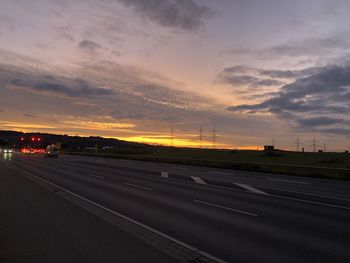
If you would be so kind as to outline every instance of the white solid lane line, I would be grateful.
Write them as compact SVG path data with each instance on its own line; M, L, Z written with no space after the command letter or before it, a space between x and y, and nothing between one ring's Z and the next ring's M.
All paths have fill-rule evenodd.
M214 204L195 199L195 200L192 201L203 204L210 206L211 206L227 210L236 212L252 216L257 216L259 215L255 214L239 210L227 207L226 207L219 205Z
M271 181L286 182L290 183L303 184L310 184L309 182L293 181L288 180L280 179L267 178L265 179Z
M124 182L126 183L123 184L130 186L146 190L151 191L152 191L152 189L147 187L133 184L129 183Z
M330 204L319 202L307 200L296 198L289 197L277 195L270 195L270 196L279 198L284 199L296 201L307 203L319 205L331 207L337 208L341 209L350 210L350 207L348 207L337 205Z
M196 183L201 184L208 184L200 178L195 176L191 176L191 177Z
M161 172L161 177L166 178L168 178L168 173L166 172Z
M248 185L239 183L234 183L234 184L247 190L250 192L258 194L269 195L269 194L258 189Z
M266 189L273 190L278 190L284 192L294 193L306 195L315 196L329 199L333 199L338 200L350 202L350 199L337 197L331 196L326 195L328 194L320 194L310 193L306 192L294 191L283 189L278 189L270 187L262 186L260 186ZM261 187L259 186L253 185L255 186L253 187Z

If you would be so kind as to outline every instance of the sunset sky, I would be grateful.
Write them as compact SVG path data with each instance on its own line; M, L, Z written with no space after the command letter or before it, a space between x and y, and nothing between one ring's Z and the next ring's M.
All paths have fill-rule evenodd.
M174 129L174 144L181 146L198 146L199 128L203 129L203 145L211 147L213 125L217 131L217 147L248 148L271 144L274 136L277 148L293 149L298 135L306 150L310 150L313 138L317 139L320 149L326 142L328 150L342 151L350 148L350 4L348 0L302 0L290 1L268 0L24 0L0 0L0 130L33 131L86 136L95 135L152 143L169 144L170 131Z

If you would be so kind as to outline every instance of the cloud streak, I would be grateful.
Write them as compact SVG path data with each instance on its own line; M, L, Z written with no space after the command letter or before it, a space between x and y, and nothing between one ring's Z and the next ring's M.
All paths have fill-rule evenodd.
M114 94L113 90L106 88L92 86L87 82L80 79L76 79L67 84L60 81L51 76L46 76L44 77L40 77L36 79L32 78L15 78L11 80L9 84L14 87L19 88L26 90L44 94L53 95L61 95L74 98L81 97L90 97L111 95Z

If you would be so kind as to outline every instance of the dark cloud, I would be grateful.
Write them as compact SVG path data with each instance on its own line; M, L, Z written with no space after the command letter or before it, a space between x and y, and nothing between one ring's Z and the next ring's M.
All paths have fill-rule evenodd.
M244 48L240 47L235 47L237 48L233 48L220 51L220 54L224 54L237 55L245 55L250 54L256 52L252 49L243 47Z
M279 80L273 79L257 79L259 80L255 81L254 85L259 87L262 86L278 86L283 84L285 83Z
M258 71L257 70L257 69L251 67L247 67L242 65L237 65L235 66L227 67L222 70L222 73L225 74L245 74Z
M273 55L293 57L298 56L323 55L327 53L333 52L341 50L349 50L349 41L339 36L334 37L320 38L310 38L298 41L292 41L281 44L270 48L263 51L264 53Z
M344 123L344 120L339 118L334 118L328 117L322 116L324 117L318 117L302 119L297 119L296 122L302 127L311 127L324 126L328 126L336 124L340 124Z
M348 32L344 32L335 34L324 37L315 37L285 42L274 46L258 49L259 48L241 47L236 47L224 50L219 53L237 56L252 56L263 60L270 59L300 58L305 57L312 59L322 58L322 62L327 58L331 59L344 57L344 53L350 53L350 40L347 38ZM286 74L290 77L294 77L294 74Z
M309 76L313 74L316 74L320 69L316 67L310 67L312 68L308 68L300 70L261 70L260 73L261 75L268 76L268 77L280 79L281 78L299 78Z
M57 95L61 95L69 97L90 97L108 95L114 94L113 90L110 89L91 86L90 84L83 80L79 79L72 81L68 84L55 80L55 78L50 76L46 76L42 78L30 79L15 78L10 81L10 85L20 88L32 91L39 93Z
M332 134L341 135L349 137L350 135L350 129L342 128L327 128L325 129L318 129L317 132L324 133L328 133Z
M132 9L136 12L143 15L155 23L162 26L172 28L176 28L187 31L192 31L200 29L204 26L203 20L212 16L216 13L206 6L197 4L195 1L191 0L116 0L125 6Z
M252 88L260 87L265 86L279 86L285 83L280 80L272 78L265 78L269 75L265 73L263 77L259 69L242 66L234 66L232 67L228 67L222 70L218 75L218 79L220 83L228 84L234 86L248 86Z
M322 68L318 68L317 72L311 76L300 78L289 84L282 86L279 91L272 94L270 98L266 99L259 103L255 104L245 104L228 107L228 110L236 112L240 111L244 111L252 113L261 112L268 112L278 115L281 119L292 118L301 127L307 128L325 125L345 124L349 124L349 120L345 119L350 112L350 65L342 66L327 66Z
M83 40L85 41L81 41L78 46L79 46L79 48L85 51L90 53L94 53L100 49L101 47L102 46L97 43L89 40Z
M249 67L242 65L235 65L237 66L228 67L223 69L222 71L219 75L229 76L230 75L235 75L237 76L242 75L255 76L255 78L260 77L260 78L264 78L268 77L272 79L295 79L303 77L306 77L315 74L319 71L323 69L322 68L316 67L311 67L299 70L288 70L268 69L268 70L250 67Z
M35 118L37 117L31 114L26 113L22 115L25 117L31 118Z

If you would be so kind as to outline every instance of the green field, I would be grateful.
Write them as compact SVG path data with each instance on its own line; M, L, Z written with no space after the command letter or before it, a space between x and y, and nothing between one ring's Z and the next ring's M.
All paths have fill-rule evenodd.
M148 148L124 151L119 149L100 150L97 152L81 152L77 154L84 154L112 158L119 158L154 161L180 164L205 166L229 169L235 169L262 172L279 173L308 176L342 179L350 179L350 153L327 153L323 152L311 153L276 151L272 153L267 153L263 151L235 150L226 150L196 149L186 148L158 147L152 147Z
M153 156L168 157L212 160L216 160L240 162L262 163L271 164L296 165L303 166L317 166L337 168L350 168L350 153L312 153L292 152L278 151L272 156L270 156L263 151L251 151L247 150L237 151L217 150L199 149L169 149L165 148L153 152Z

